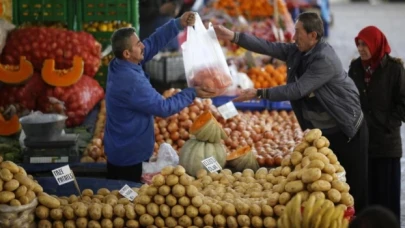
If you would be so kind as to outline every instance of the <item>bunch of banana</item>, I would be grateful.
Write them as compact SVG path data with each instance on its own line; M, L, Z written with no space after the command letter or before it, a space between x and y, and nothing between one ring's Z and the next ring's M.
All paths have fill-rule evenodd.
M346 205L341 205L335 206L333 202L327 199L319 199L314 196L313 195L309 197L308 201L304 202L304 209L305 210L301 211L302 198L300 194L297 194L286 206L284 214L279 218L278 223L278 228L347 228L350 222L344 217L344 213L346 209Z

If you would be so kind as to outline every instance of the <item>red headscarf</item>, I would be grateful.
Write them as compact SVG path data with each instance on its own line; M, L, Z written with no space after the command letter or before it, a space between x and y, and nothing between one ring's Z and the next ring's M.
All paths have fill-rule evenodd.
M366 74L371 74L369 75L371 78L371 75L379 65L383 57L391 52L391 50L387 40L385 36L377 27L373 26L368 26L361 30L355 40L356 45L358 45L358 41L359 39L365 42L369 49L372 57L368 60L362 61L363 65L366 69Z

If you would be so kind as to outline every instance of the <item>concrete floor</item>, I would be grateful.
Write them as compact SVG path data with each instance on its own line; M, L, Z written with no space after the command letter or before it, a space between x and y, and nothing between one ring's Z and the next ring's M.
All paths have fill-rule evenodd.
M334 17L334 24L330 29L330 36L328 40L330 44L334 47L346 69L348 69L351 60L358 56L354 42L354 38L363 27L370 25L374 25L380 28L385 34L388 40L392 50L391 55L405 59L405 28L399 24L405 22L405 4L388 4L346 3L340 3L334 0L331 6L331 11ZM401 227L405 228L405 158L401 159L402 168L401 207ZM402 129L403 147L405 152L405 125Z

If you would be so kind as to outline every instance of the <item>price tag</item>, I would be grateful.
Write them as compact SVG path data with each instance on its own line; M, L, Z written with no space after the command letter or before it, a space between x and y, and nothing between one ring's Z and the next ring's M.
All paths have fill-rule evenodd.
M120 191L119 189L119 193L126 198L131 201L133 201L138 194L131 188L127 185L125 185Z
M210 156L212 157L207 158L203 160L202 159L202 164L206 167L208 171L212 173L215 172L216 172L222 169L222 168L219 164L214 157Z
M226 120L235 116L238 115L238 112L235 107L233 102L231 101L217 108L220 113L225 120Z
M55 178L59 185L62 185L71 182L75 180L73 173L72 173L70 168L69 165L65 165L65 166L52 170L52 172Z

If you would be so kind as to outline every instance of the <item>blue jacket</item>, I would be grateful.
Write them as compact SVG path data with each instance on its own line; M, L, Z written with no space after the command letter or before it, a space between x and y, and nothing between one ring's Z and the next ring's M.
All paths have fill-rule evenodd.
M196 91L192 88L188 88L170 98L166 99L153 88L149 81L149 77L143 70L141 65L149 60L172 39L178 34L180 26L179 19L170 21L161 27L157 29L155 33L143 41L145 47L144 52L144 59L140 65L134 64L127 61L115 58L109 63L106 93L106 105L107 115L104 139L104 147L109 163L118 166L128 166L138 164L149 159L153 152L155 140L154 133L154 116L167 117L179 112L184 108L190 105L196 96Z

